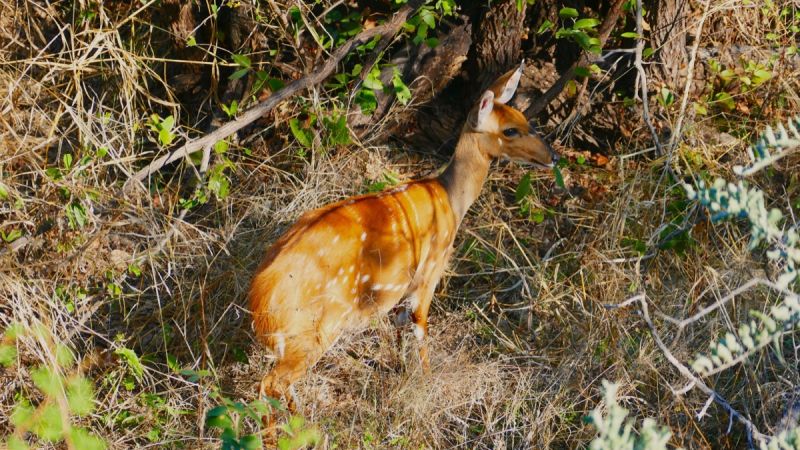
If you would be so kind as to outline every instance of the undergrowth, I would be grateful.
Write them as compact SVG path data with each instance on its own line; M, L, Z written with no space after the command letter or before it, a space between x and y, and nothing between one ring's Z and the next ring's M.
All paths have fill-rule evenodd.
M203 150L160 168L137 184L131 178L150 162L211 131L304 75L360 30L380 24L403 3L380 4L373 11L338 2L296 3L45 3L0 1L0 251L0 440L10 448L256 448L263 445L262 415L276 414L280 448L618 448L619 441L635 449L646 435L663 448L772 448L797 441L796 242L796 213L800 200L796 152L762 165L775 152L768 134L759 142L760 131L799 114L796 35L800 14L793 2L698 2L682 27L693 34L704 16L693 59L700 82L695 90L651 80L651 114L661 140L683 124L668 153L657 155L624 57L614 68L597 59L568 84L561 99L573 99L587 79L589 101L608 108L584 120L620 120L594 147L581 147L574 120L550 136L563 158L556 175L496 162L482 195L462 224L451 264L437 291L431 316L431 375L422 374L414 338L381 317L340 341L295 388L300 416L256 398L258 384L272 358L252 337L244 297L251 276L267 247L304 211L359 193L374 192L429 173L446 162L449 155L378 138L394 119L415 107L426 80L405 79L391 53L401 47L441 45L466 3L430 1L385 48L378 38L356 48L326 81L285 102L251 126ZM602 18L592 8L542 7L543 2L513 2L529 11L524 49L528 67L552 65L539 50L571 45L592 55L628 54L636 39L651 39L655 20L645 8L645 36L634 33L636 2L627 2L606 48L598 48ZM391 99L383 117L356 134L349 120L381 111L383 95ZM534 98L547 88L536 90L527 74L522 87ZM757 205L756 214L738 217L750 201ZM660 50L645 46L644 62ZM748 142L757 142L751 161Z

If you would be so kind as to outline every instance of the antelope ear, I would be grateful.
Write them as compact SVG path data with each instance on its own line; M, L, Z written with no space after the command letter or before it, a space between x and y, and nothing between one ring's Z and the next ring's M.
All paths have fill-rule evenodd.
M496 97L496 101L502 104L506 104L513 96L518 86L524 65L524 59L518 68L507 73L495 81L491 88Z
M471 124L474 129L479 130L484 129L488 119L494 107L495 95L491 90L487 90L481 97L477 105L477 109L473 110Z

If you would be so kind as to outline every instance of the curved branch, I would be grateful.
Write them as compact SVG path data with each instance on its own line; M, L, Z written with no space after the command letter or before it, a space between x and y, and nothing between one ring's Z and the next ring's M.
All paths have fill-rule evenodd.
M396 12L389 21L379 26L363 31L335 50L331 57L321 66L302 78L292 81L259 104L248 110L240 116L201 138L188 142L176 150L153 161L135 174L126 183L124 189L128 189L135 182L141 182L165 165L205 148L213 145L219 140L231 135L264 115L284 100L298 92L312 86L319 84L332 74L341 60L357 46L379 35L386 37L395 35L406 21L422 4L424 0L411 0L408 4Z

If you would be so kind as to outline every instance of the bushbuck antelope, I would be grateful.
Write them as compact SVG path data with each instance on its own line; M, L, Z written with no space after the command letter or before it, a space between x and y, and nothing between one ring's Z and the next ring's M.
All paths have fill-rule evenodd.
M471 204L476 200L486 179L492 158L507 158L550 168L558 158L548 144L535 134L521 112L507 105L518 85L522 66L497 80L472 109L462 131L453 158L439 175L407 183L381 193L353 197L304 214L267 252L251 283L248 297L256 334L277 356L274 368L260 382L259 395L280 399L285 396L290 408L295 408L288 387L312 367L345 329L365 325L371 316L388 312L402 300L409 301L415 336L420 340L419 353L423 370L428 371L427 322L431 300L452 251L456 231Z

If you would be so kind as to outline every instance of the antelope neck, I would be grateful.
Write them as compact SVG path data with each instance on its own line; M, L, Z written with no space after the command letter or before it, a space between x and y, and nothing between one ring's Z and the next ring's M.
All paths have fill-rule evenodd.
M481 133L464 131L461 135L452 158L444 171L438 178L446 191L459 225L469 208L479 195L488 173L491 159L480 150Z

